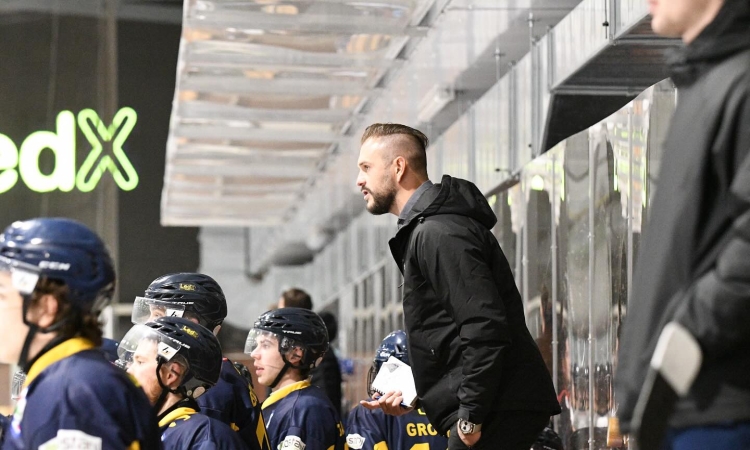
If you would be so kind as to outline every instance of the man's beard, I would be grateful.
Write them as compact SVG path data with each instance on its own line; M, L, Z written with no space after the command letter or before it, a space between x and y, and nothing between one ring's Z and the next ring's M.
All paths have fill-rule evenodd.
M395 200L397 190L396 190L395 186L390 186L380 193L377 193L370 190L369 193L373 203L367 205L366 209L373 215L381 215L390 212L392 206Z

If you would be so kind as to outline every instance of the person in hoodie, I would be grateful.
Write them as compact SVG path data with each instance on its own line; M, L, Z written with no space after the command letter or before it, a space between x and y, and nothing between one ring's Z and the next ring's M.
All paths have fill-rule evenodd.
M523 304L508 262L491 230L497 220L486 199L473 183L445 175L439 185L429 182L426 165L427 137L419 131L404 125L375 123L366 129L361 140L357 185L363 193L367 211L376 215L391 213L398 217L398 231L389 243L393 257L404 276L403 305L410 355L419 401L431 423L441 435L449 434L449 449L491 449L501 444L504 449L529 449L552 415L561 412L551 378L540 353L525 324ZM406 414L411 410L400 406L402 398L398 391L361 403L371 409L380 408L392 415Z
M750 0L651 0L652 27L657 34L681 38L685 44L668 59L671 77L678 89L678 102L665 143L648 226L644 231L633 281L633 289L620 344L615 387L621 431L630 432L636 402L647 374L650 359L662 330L670 322L683 328L697 340L703 353L702 365L686 396L678 400L671 414L665 449L723 449L750 448L750 354L746 350L750 341L750 155Z

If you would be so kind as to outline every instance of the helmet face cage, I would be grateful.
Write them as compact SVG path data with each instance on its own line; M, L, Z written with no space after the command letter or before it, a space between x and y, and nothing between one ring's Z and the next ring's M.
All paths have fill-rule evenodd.
M392 356L398 359L408 365L409 363L407 339L406 333L401 330L396 330L385 337L376 351L373 363L368 371L367 380L367 393L372 397L375 392L372 388L372 384L383 363L387 361Z
M137 324L145 324L146 322L153 321L161 317L184 317L186 309L190 308L193 302L174 302L164 301L143 297L136 297L133 306L131 318L132 323Z
M154 345L154 359L162 359L166 362L171 361L173 357L179 353L182 348L182 343L159 333L152 328L144 324L136 324L130 329L119 343L117 352L118 356L118 366L122 367L126 369L132 364L136 353L139 349L144 350L147 346Z
M376 365L374 362L370 367L367 374L367 385L366 383L367 394L372 398L376 392L372 387L372 384L374 381L380 366L380 364Z
M39 269L24 263L0 256L0 297L7 301L11 301L15 298L18 303L21 307L20 317L14 320L20 319L27 324L27 312L35 289L40 278ZM0 361L4 363L15 363L18 361Z
M179 354L189 364L180 385L191 391L200 386L206 388L214 385L219 379L222 361L221 348L213 333L201 326L183 318L173 317L162 317L144 324L138 324L133 327L122 340L118 348L118 366L125 368L129 367L138 348L145 343L154 346L154 356L158 361L170 362ZM146 348L150 355L151 349Z
M83 312L99 312L110 303L114 292L115 278L114 268L110 255L101 239L90 229L77 221L61 218L40 218L24 221L18 221L7 227L0 236L0 255L17 262L21 262L37 267L40 276L63 283L68 288L71 305Z
M7 277L7 282L0 283L0 290L7 292L14 291L21 296L22 299L26 300L30 299L40 278L40 271L38 268L22 262L17 261L1 256L0 257L0 274L5 274Z
M289 338L270 331L254 328L248 334L245 347L244 352L249 355L257 348L262 338L266 337L274 339L277 343L277 349L284 360L288 362L287 358L296 347L302 351L302 358L300 364L296 365L289 363L292 367L301 368L313 368L305 363L305 356L308 352L305 346Z
M254 329L273 333L278 336L280 353L284 356L291 348L296 347L303 350L303 356L298 368L309 369L315 366L328 350L328 335L323 321L317 314L312 311L300 308L281 308L263 313L254 324Z

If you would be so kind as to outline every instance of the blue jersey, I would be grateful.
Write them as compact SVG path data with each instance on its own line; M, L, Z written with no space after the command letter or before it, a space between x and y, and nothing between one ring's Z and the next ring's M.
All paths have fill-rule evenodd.
M247 448L237 433L224 423L220 421L201 414L197 414L195 402L188 401L180 403L178 407L166 414L159 422L163 450L242 450Z
M344 429L334 408L324 392L316 387L311 387L309 380L304 380L284 387L272 393L263 404L263 410L269 437L273 449L282 450L344 450Z
M118 360L118 356L117 349L118 351L119 342L108 338L102 338L102 345L98 348L109 362L113 363Z
M3 436L5 432L6 428L9 424L10 422L9 418L2 414L0 414L0 447L2 444L3 440Z
M124 449L156 450L160 448L158 427L154 412L141 388L124 372L105 360L101 353L88 340L81 338L71 338L52 348L36 360L30 369L2 446L2 450L35 449L46 444L48 448Z
M197 400L201 413L225 423L238 433L247 446L252 450L270 450L270 446L266 432L261 406L250 383L240 373L230 360L224 358L222 364L221 375L218 383L203 394Z
M349 414L347 424L347 442L349 449L356 450L364 449L369 450L444 450L448 448L448 438L439 435L429 422L424 412L420 408L402 416L394 416L386 415L381 409L370 410L359 404Z

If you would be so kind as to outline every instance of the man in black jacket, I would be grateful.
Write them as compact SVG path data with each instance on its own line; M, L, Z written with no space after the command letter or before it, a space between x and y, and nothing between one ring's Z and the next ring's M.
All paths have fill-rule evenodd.
M493 211L480 191L471 182L444 176L440 185L428 181L426 166L427 137L417 130L399 124L374 124L367 128L362 138L357 183L364 195L368 211L374 214L392 213L398 217L398 233L389 243L394 258L404 276L403 307L413 371L419 400L434 428L442 434L449 433L449 449L528 449L549 421L549 416L560 411L549 372L525 324L523 304L508 263L491 230L497 221ZM400 415L410 410L400 406L402 398L398 391L363 404L371 409L381 407L386 413Z
M652 26L658 34L681 38L687 45L670 58L671 76L678 89L678 103L666 141L648 227L644 234L633 284L632 298L622 336L616 380L616 395L621 428L626 432L631 431L634 410L660 333L667 323L677 323L698 341L703 354L700 370L687 395L677 401L670 419L667 449L710 448L750 448L750 318L750 0L651 0Z

